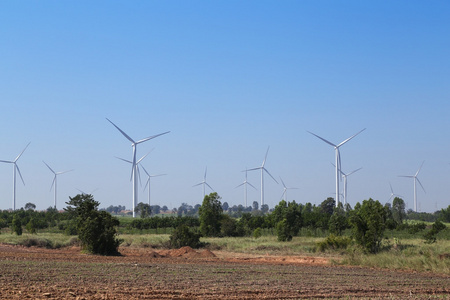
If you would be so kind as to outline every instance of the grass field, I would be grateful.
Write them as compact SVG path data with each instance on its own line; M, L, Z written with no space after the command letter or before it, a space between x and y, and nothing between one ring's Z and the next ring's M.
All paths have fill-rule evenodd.
M445 238L447 234L442 233L444 238L438 239L436 243L426 244L423 239L409 237L404 239L391 237L383 240L383 250L376 254L366 254L353 244L347 250L328 250L320 253L317 249L317 243L321 241L323 237L295 237L289 242L278 242L276 236L266 235L256 239L250 237L204 238L200 239L208 244L207 248L213 251L218 250L241 253L288 256L292 255L317 256L331 258L334 264L353 265L390 269L407 270L445 274L450 274L450 258L439 258L446 254L450 254L450 240ZM52 233L24 234L20 236L5 231L0 236L0 243L25 245L26 246L38 246L50 248L59 248L76 244L76 237L66 235L59 233ZM122 234L118 236L123 240L122 247L139 248L150 248L161 249L165 248L169 239L169 234Z

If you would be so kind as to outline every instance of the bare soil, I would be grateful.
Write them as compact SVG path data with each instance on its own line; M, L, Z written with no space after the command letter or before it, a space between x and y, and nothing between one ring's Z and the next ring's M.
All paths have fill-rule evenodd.
M218 251L196 250L186 247L174 250L135 249L124 247L119 249L122 255L110 257L84 254L77 247L54 250L30 247L0 245L0 299L288 299L317 298L416 299L450 299L450 277L446 275L339 266L332 266L326 258L318 257L251 255Z

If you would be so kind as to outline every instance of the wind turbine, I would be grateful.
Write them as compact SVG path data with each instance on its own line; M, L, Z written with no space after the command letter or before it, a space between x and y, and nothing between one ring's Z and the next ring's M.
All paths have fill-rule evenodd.
M148 178L145 186L144 187L144 191L148 184L148 205L150 205L150 181L152 177L155 177L167 175L168 174L160 174L154 175L150 175L144 167L142 166L143 169L146 174L147 174Z
M340 169L339 172L340 172L342 177L344 180L344 190L343 195L344 199L343 203L344 205L347 204L347 177L356 172L362 169L363 168L359 168L347 174L345 173ZM333 167L335 167L335 166L332 162Z
M261 170L261 208L263 204L264 206L264 172L266 172L278 185L278 183L276 180L265 167L265 165L268 153L270 147L267 148L266 154L261 166L256 168L248 169L248 171L259 170Z
M133 218L135 217L135 208L137 204L138 198L138 184L136 178L136 174L138 171L136 160L137 145L144 142L165 134L169 133L171 131L169 131L159 134L152 136L136 141L134 140L123 131L111 121L107 118L106 118L112 125L122 133L124 137L126 137L131 143L133 153L132 164L131 181L132 179L133 192L132 196L133 196L132 202Z
M403 196L394 193L391 183L389 182L391 193L390 197L388 201L394 200L392 199L396 197L401 197Z
M43 162L49 169L54 175L54 177L50 190L54 187L54 207L56 210L57 200L57 176L68 172L72 171L74 170L70 170L61 172L55 172L44 160Z
M285 183L284 182L280 176L280 179L284 188L281 198L282 200L284 195L284 200L287 201L288 201L287 196L287 190L290 189L299 189L295 187L286 187Z
M418 182L424 191L426 194L426 192L423 186L417 176L418 176L419 173L424 163L424 161L423 161L420 167L416 173L414 174L416 175L399 175L399 177L415 178L414 179L414 211L417 212L417 197L416 186L416 182Z
M242 172L246 171L245 172L245 178L244 182L240 184L237 186L235 187L237 188L243 185L244 185L245 201L245 207L249 207L247 205L247 185L249 185L255 189L256 190L257 190L252 184L247 181L247 174L248 170L247 169Z
M10 163L14 165L13 170L13 196L12 205L14 211L16 208L16 171L18 172L21 179L24 185L25 185L24 181L17 163L18 160L27 148L31 142L27 144L27 145L21 153L12 161L8 161L0 160L0 162L6 163Z
M338 144L336 144L332 143L325 139L309 131L307 132L315 136L323 141L328 144L334 147L335 151L335 155L336 175L336 207L337 207L340 201L339 186L339 171L341 168L341 161L339 148L346 143L365 130L365 128Z
M206 195L205 186L207 186L213 191L212 187L206 182L207 168L206 166L204 176L204 180L201 182L197 184L193 185L193 187L201 185L203 185L203 193L205 197Z
M351 172L346 174L341 170L341 174L344 180L344 205L347 204L347 198L348 194L347 189L347 177L358 171L362 169L363 168L359 168Z

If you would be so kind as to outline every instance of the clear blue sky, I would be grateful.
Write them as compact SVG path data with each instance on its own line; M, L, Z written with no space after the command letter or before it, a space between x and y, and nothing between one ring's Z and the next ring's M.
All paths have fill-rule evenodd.
M169 174L152 180L152 203L177 208L181 203L196 204L202 201L202 188L191 186L203 180L204 169L208 167L207 182L231 205L244 204L243 188L234 188L244 180L244 168L259 167L270 144L266 167L277 180L281 176L287 185L298 189L288 191L288 200L318 204L334 194L334 149L306 132L311 131L335 143L340 142L363 128L368 129L341 148L343 171L364 168L348 178L348 188L350 205L370 197L385 203L390 195L389 183L413 208L413 180L397 176L414 174L424 160L419 177L427 192L418 189L419 209L430 212L450 205L450 54L450 3L446 1L409 1L50 1L1 1L0 6L0 160L13 160L31 140L30 145L18 162L26 184L17 181L17 208L31 201L41 210L53 205L53 194L49 191L53 176L42 162L46 161L55 171L76 170L58 177L58 209L80 189L93 194L103 207L119 204L131 208L130 166L113 156L131 159L131 145L104 117L109 118L132 137L138 139L170 130L169 134L139 145L138 157L155 148L142 164L151 172ZM12 207L12 165L0 164L0 210ZM283 189L266 176L266 204L272 207L279 202ZM260 190L259 172L248 173L248 180ZM259 201L259 191L249 189L248 202ZM146 201L146 193L140 189L140 201Z

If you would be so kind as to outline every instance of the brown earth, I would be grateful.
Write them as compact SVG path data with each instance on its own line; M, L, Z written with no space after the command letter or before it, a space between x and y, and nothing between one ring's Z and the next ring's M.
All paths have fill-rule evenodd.
M326 258L317 257L253 255L220 251L196 250L186 247L174 250L134 249L126 247L120 248L121 256L108 257L84 254L76 247L55 250L20 246L0 245L0 299L252 299L293 299L310 298L423 299L437 298L442 299L450 299L450 276L436 274L373 269L357 267L332 266Z

